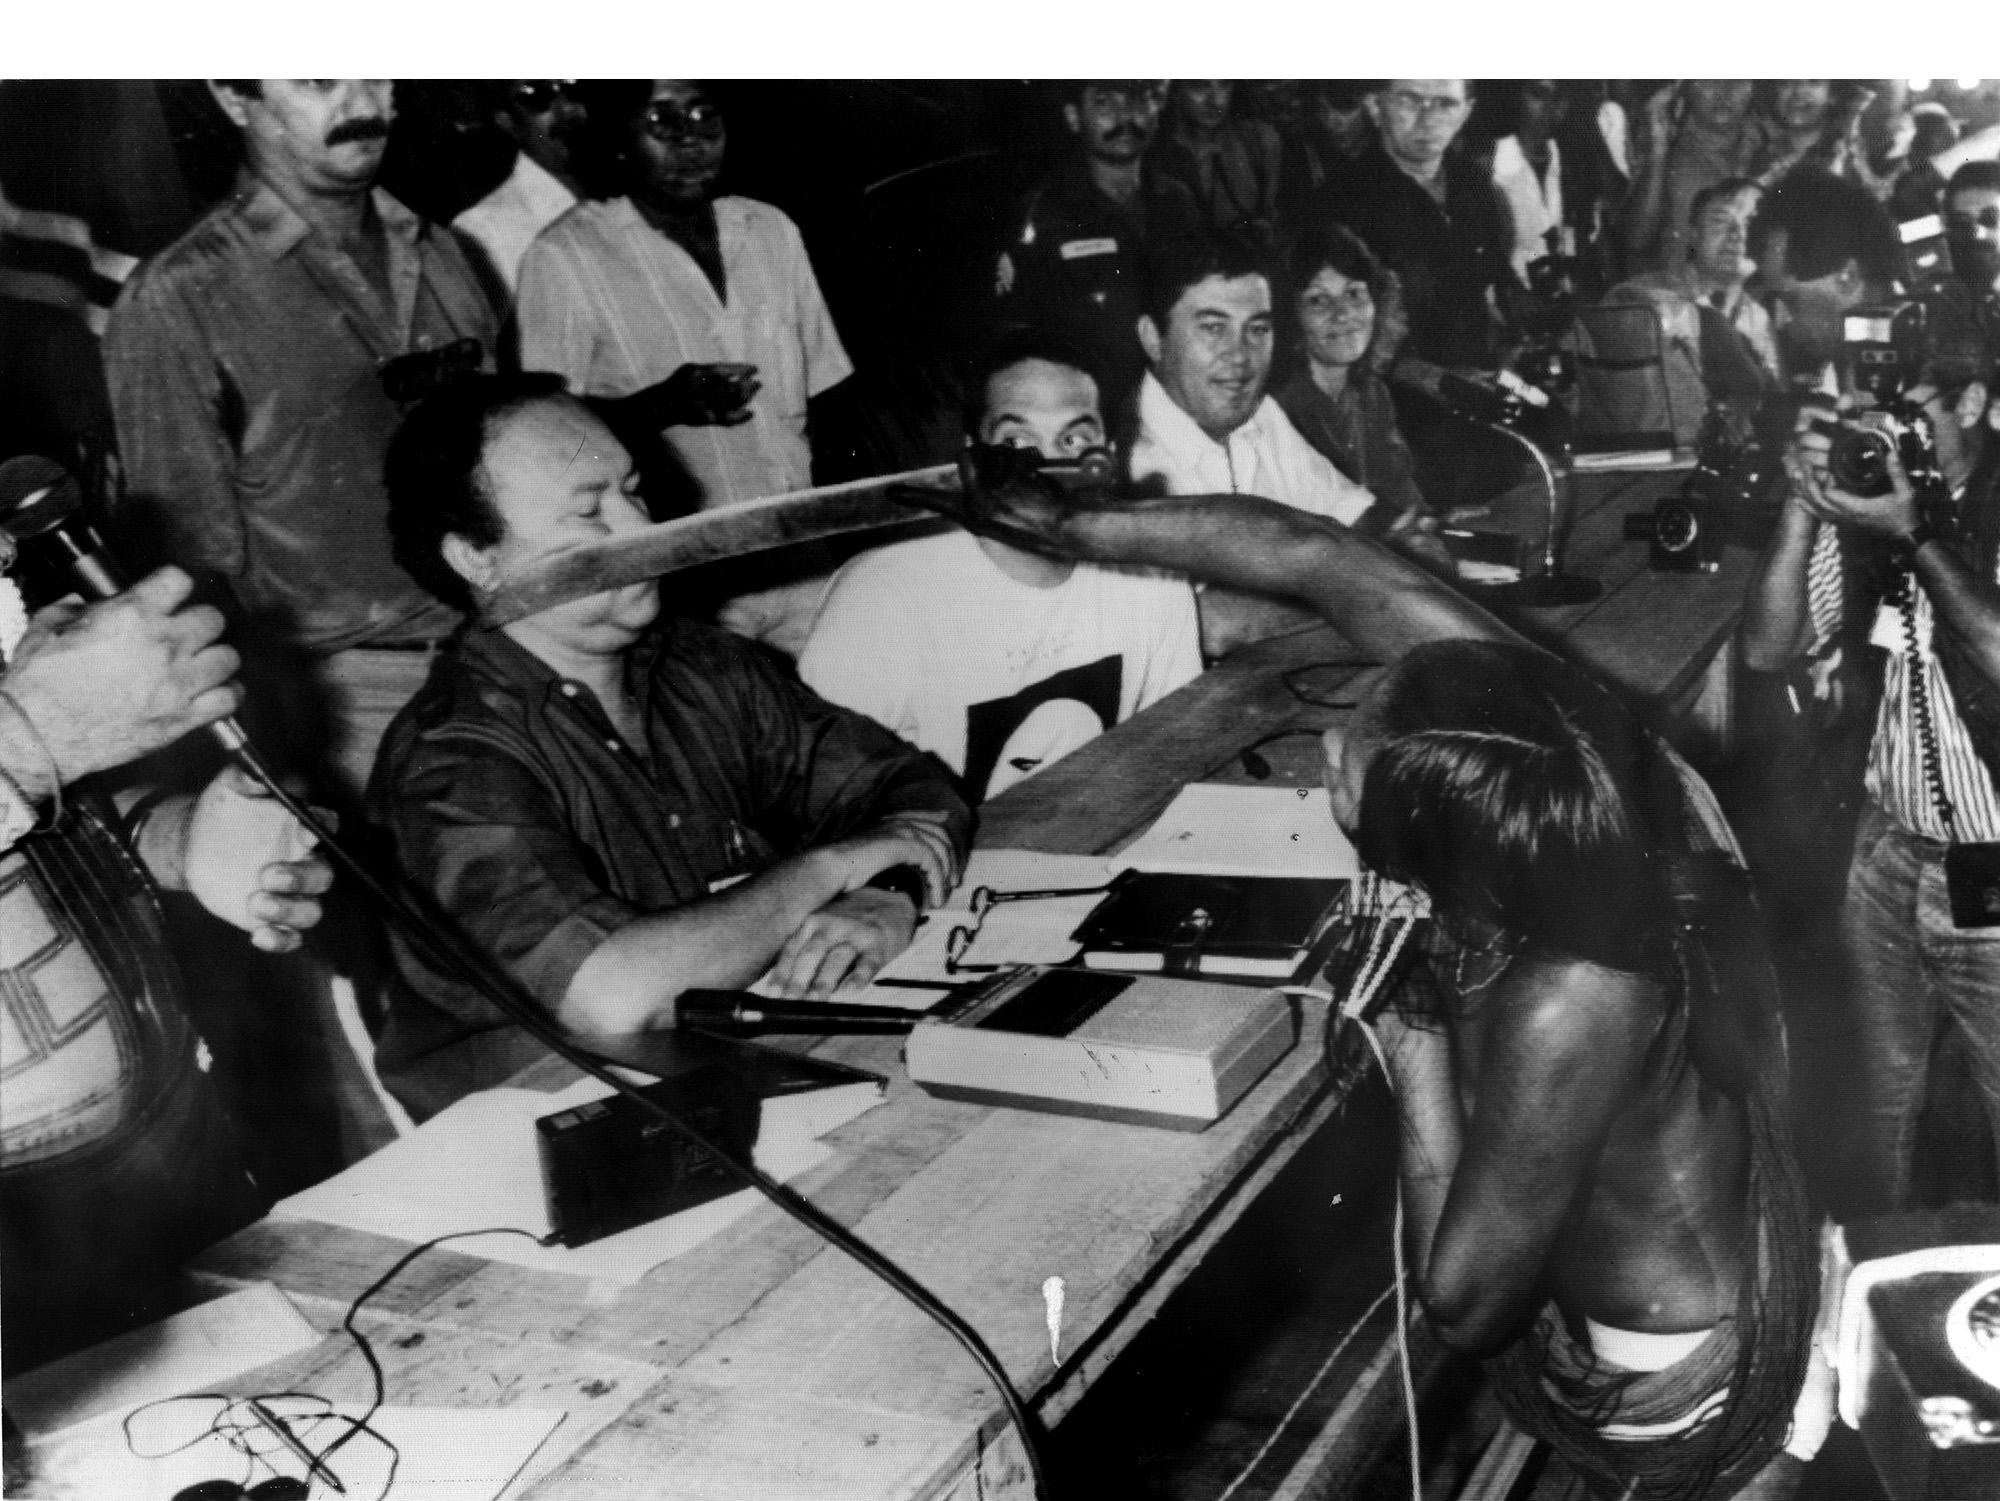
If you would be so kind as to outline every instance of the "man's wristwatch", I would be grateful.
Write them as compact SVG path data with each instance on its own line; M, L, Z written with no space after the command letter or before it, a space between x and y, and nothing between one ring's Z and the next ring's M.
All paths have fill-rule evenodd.
M866 882L867 886L900 894L908 898L917 912L922 914L926 905L926 888L923 875L915 865L899 864L880 871Z

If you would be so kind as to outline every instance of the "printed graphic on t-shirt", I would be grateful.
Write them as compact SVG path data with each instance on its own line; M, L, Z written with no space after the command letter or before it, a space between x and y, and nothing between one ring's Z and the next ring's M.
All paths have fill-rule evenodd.
M1007 697L974 704L967 708L965 783L980 800L997 794L1046 764L1068 753L1117 723L1122 689L1123 657L1114 653L1092 663L1060 671Z

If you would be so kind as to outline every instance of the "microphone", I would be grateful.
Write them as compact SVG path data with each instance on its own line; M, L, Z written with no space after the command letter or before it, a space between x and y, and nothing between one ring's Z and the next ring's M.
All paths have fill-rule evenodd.
M42 455L23 455L0 462L0 531L13 541L24 560L53 577L63 579L87 599L104 600L120 595L131 582L85 512L81 488L73 475L61 464ZM207 727L226 751L263 779L248 737L232 716L214 722Z
M675 1003L675 1019L678 1026L712 1028L734 1032L805 1032L812 1033L907 1032L923 1017L921 1012L901 1008L789 999L764 999L746 991L691 989L683 992Z

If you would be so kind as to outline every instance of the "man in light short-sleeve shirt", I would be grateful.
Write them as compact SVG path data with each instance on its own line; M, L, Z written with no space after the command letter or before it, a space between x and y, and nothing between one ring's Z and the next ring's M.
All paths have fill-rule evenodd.
M718 107L697 84L661 79L620 119L603 122L623 146L624 197L582 203L542 231L522 262L518 308L523 368L559 372L580 396L627 398L659 385L684 365L754 368L754 391L746 404L711 421L667 427L665 436L698 488L702 509L810 486L807 402L845 379L853 370L826 307L797 228L781 210L753 199L713 194L727 140Z

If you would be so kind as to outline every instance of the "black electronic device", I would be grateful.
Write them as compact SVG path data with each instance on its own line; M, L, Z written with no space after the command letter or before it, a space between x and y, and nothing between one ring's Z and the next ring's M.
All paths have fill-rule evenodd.
M1347 904L1351 882L1340 878L1231 876L1126 870L1112 880L1106 897L1072 934L1083 947L1082 963L1092 968L1259 981L1290 980L1300 973L1327 943Z
M1953 843L1945 849L1944 863L1948 898L1955 928L1978 929L2000 927L2000 842Z
M1923 506L1948 505L1949 494L1939 465L1935 437L1928 414L1907 395L1921 377L1927 351L1925 305L1916 299L1854 308L1843 316L1842 352L1855 390L1872 399L1873 407L1832 421L1816 420L1814 428L1831 439L1826 465L1833 485L1858 496L1877 497L1891 492L1889 454L1897 455Z
M577 1247L736 1191L742 1180L713 1155L648 1115L627 1096L613 1095L537 1119L538 1150L551 1227L560 1244ZM642 1092L742 1160L750 1156L759 1125L759 1100L738 1071L725 1065L708 1065L643 1088Z
M1932 289L1948 281L1954 274L1947 230L1941 215L1931 214L1905 221L1898 225L1898 236L1903 248L1906 284L1920 290Z
M1658 500L1651 511L1626 515L1624 537L1649 542L1649 565L1660 572L1719 572L1725 546L1732 542L1761 547L1776 517L1768 501L1779 464L1766 446L1733 428L1719 408L1712 408L1698 436L1696 464L1675 494Z
M969 443L960 453L959 466L962 484L970 492L999 490L1024 481L1047 481L1071 496L1094 497L1107 494L1118 477L1115 451L1102 445L1087 448L1067 459L1049 459L1033 448L1009 444Z
M1650 512L1627 515L1624 534L1630 540L1646 540L1649 545L1649 565L1659 571L1718 573L1727 539L1725 515L1716 506L1682 494L1661 498Z
M1835 1244L1844 1265L1835 1348L1841 1418L1858 1431L1884 1490L1893 1501L1989 1501L2000 1494L2000 1212L1987 1205L1960 1205L1919 1214L1859 1221L1843 1227Z
M1513 569L1518 574L1525 571L1530 561L1531 547L1527 539L1508 533L1442 525L1435 534L1454 558L1462 561Z

